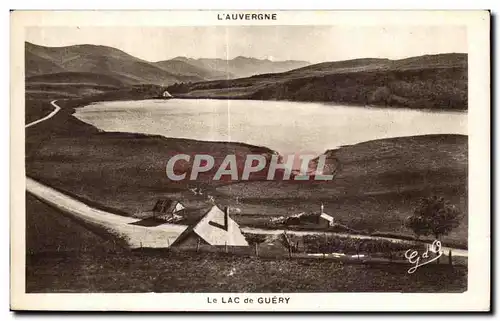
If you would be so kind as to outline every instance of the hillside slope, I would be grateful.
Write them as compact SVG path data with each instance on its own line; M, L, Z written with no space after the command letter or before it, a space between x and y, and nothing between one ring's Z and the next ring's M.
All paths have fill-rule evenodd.
M48 73L54 73L65 72L64 68L60 66L54 62L50 59L44 58L33 53L27 50L26 49L25 56L25 76L28 77Z
M416 57L399 60L377 59L358 59L346 61L321 63L278 74L264 74L240 79L203 82L187 85L175 85L167 88L179 97L198 98L225 98L332 102L346 104L386 106L436 109L467 110L468 90L467 54L441 54Z
M264 73L281 72L308 65L308 62L294 61L279 61L261 60L253 58L239 57L231 60L215 59L190 59L183 57L179 57L169 60L151 62L138 58L112 47L85 44L62 47L47 47L25 42L25 63L26 77L41 75L67 72L82 73L97 73L116 78L127 85L146 84L166 85L184 82L196 82L219 79L230 79Z
M132 56L120 50L111 47L91 45L79 45L63 47L48 47L40 46L26 42L25 48L26 56L25 64L27 76L64 72L82 72L99 73L104 75L113 77L122 81L126 84L142 84L146 83L162 85L166 85L181 81L183 82L205 80L203 78L193 75L174 74L144 60Z
M417 136L388 138L369 141L347 146L325 152L327 159L336 158L340 164L338 173L332 181L312 181L299 184L293 181L274 181L246 182L218 187L218 192L232 199L238 198L239 202L238 206L242 217L246 214L253 214L251 218L243 218L238 222L243 225L266 221L265 216L288 215L315 210L323 203L325 212L333 216L336 222L367 233L380 232L411 236L412 232L402 224L418 205L421 198L433 196L444 197L457 207L464 216L459 227L443 238L444 244L459 244L467 247L468 220L467 191L468 171L467 173L468 151L467 135L423 135Z
M29 84L41 83L62 84L89 84L120 87L124 85L124 83L122 80L109 76L103 74L86 72L61 72L57 73L53 73L32 76L26 78L26 83Z
M197 77L201 79L209 80L226 79L236 78L233 74L227 72L216 70L209 69L181 60L175 59L170 60L158 61L153 64L162 69L170 72L174 74Z
M297 61L293 60L281 61L273 61L266 59L258 59L239 56L235 58L227 60L223 59L207 59L209 58L192 59L184 57L177 57L172 60L182 61L201 68L230 76L229 78L238 78L267 73L280 73L309 65L309 63L305 61Z

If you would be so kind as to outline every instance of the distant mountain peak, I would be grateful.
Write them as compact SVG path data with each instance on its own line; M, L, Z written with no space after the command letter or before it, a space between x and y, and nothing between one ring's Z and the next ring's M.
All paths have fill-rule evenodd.
M231 60L241 60L256 61L261 60L256 58L251 57L239 56L236 57Z
M174 60L187 61L191 60L190 58L183 56L177 56L169 60Z

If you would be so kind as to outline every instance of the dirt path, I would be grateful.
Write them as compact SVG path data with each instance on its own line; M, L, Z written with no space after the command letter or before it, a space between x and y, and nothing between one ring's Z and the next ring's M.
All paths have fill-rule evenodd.
M154 248L165 248L171 245L187 227L186 225L166 224L150 227L141 226L130 224L138 221L137 218L122 216L93 208L84 203L32 179L27 177L26 180L26 190L46 203L74 217L79 220L103 230L123 241L131 248L139 248L143 247Z
M61 109L56 103L57 100L54 100L49 103L54 107L54 109L51 113L46 116L42 118L25 125L25 128L28 128L39 123L49 119L51 118L61 110Z

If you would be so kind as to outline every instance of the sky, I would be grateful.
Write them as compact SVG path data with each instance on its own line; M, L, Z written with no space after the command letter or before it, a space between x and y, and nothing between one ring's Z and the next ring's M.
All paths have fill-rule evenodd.
M26 41L45 46L56 47L80 44L90 44L110 46L120 49L132 55L148 61L159 61L181 56L192 58L218 58L231 59L238 56L275 60L303 60L313 63L360 58L382 58L399 59L418 55L455 52L467 53L467 35L465 26L391 26L374 27L332 26L213 26L191 27L30 27L26 29Z

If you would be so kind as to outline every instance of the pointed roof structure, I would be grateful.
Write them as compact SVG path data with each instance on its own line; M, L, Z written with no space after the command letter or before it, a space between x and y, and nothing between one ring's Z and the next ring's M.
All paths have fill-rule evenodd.
M248 246L246 239L241 232L239 225L234 220L229 217L229 212L227 206L224 211L215 205L209 209L197 223L189 228L177 239L173 245L180 245L194 239L201 239L204 243L215 246Z
M185 207L181 202L174 200L165 199L161 199L157 201L152 210L154 218L168 219L172 218L172 216L179 212L180 212L185 209Z

